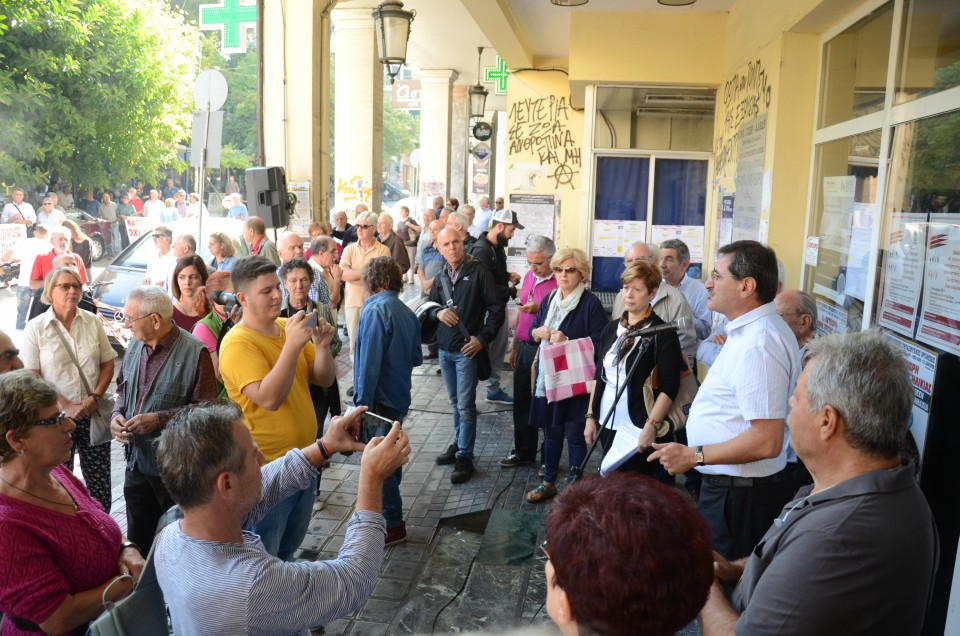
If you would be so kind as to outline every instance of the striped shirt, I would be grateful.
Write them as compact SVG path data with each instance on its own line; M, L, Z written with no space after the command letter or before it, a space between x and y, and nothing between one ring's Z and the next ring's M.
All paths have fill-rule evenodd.
M267 553L258 535L244 530L242 544L200 540L187 536L181 531L179 522L167 526L157 537L154 557L158 578L171 614L174 634L237 636L251 634L309 634L309 627L326 624L359 608L373 590L382 564L386 522L380 513L360 511L354 513L347 527L345 540L336 560L285 562ZM299 450L295 449L263 467L263 499L244 519L244 527L250 527L274 505L295 492L308 486L317 473Z
M693 447L725 442L748 431L753 420L784 419L784 446L778 457L739 464L711 464L696 467L701 473L745 477L766 477L782 470L786 463L786 445L789 440L786 430L787 403L800 372L799 350L795 336L783 319L777 315L775 306L772 302L754 309L729 322L726 328L729 336L701 386L690 410L687 426L688 445Z

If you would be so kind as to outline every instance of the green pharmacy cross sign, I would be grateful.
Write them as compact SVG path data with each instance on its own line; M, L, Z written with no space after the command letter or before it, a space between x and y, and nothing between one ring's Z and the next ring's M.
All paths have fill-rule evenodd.
M220 48L223 53L243 53L246 49L246 38L241 36L246 29L255 27L257 18L256 4L242 4L240 0L223 0L223 4L207 4L199 6L199 24L201 30L221 30L221 43Z
M484 81L490 83L495 83L495 91L498 95L507 93L507 86L509 74L509 70L506 64L502 58L497 55L495 67L484 67Z

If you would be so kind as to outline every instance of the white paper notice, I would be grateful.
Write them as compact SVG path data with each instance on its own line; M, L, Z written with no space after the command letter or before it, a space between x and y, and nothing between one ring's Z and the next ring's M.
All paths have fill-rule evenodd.
M629 247L634 242L646 240L645 221L601 220L594 220L593 257L611 257L622 258Z
M819 249L819 243L820 245L819 237L813 236L809 236L806 238L805 257L805 265L816 267L818 263Z
M917 339L960 356L960 214L931 214L927 232L926 264L924 277L923 308Z
M908 341L897 335L888 332L884 334L901 349L908 363L914 388L914 404L912 409L913 421L910 431L913 434L922 459L932 397L932 388L935 377L938 358L937 354L912 342Z
M610 472L615 470L637 453L641 429L631 425L627 425L618 427L611 447L605 455L601 464L600 472L602 476L607 476Z
M912 338L916 322L925 262L926 228L927 213L906 213L892 216L891 225L884 277L883 297L878 318L879 324Z
M653 225L651 232L651 241L658 245L667 240L674 239L680 239L686 244L690 252L690 262L696 264L703 263L703 254L704 230L703 226L684 226L662 225Z
M532 194L511 194L509 198L509 206L517 215L519 222L524 225L524 230L517 229L507 245L507 263L508 271L516 272L523 276L529 267L526 260L526 249L527 241L534 235L540 235L555 240L556 210L556 203L554 195Z
M844 240L846 231L852 223L856 185L856 176L836 176L823 178L823 209L819 233L825 247L841 253L846 251Z
M847 312L842 308L817 298L817 306L818 318L816 327L818 337L838 333L847 333Z

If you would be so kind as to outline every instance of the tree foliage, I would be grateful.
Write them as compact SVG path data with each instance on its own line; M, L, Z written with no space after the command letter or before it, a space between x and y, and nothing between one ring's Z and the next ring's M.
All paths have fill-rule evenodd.
M419 119L407 111L393 109L390 94L385 92L383 106L383 165L387 166L392 164L391 158L399 158L415 149L419 144L419 136L420 132Z
M71 181L89 187L104 186L136 176L148 179L158 176L162 167L173 163L178 143L187 136L193 104L191 83L196 74L199 32L162 0L4 0L0 5L0 179L9 185L35 186L50 181Z

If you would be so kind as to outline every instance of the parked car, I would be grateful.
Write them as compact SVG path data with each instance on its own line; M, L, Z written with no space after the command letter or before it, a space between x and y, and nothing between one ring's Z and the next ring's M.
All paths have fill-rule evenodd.
M157 253L152 241L152 232L145 232L120 253L100 274L93 283L94 294L97 299L114 307L122 308L131 290L141 285L146 275L147 264L150 258ZM242 221L237 219L215 218L203 218L201 236L197 236L197 219L183 220L167 224L173 231L175 237L182 234L191 234L196 238L199 255L208 263L212 257L208 248L208 236L214 232L223 232L232 239L235 245L239 247L242 241ZM113 316L108 308L101 308L101 312L109 320L114 320ZM238 249L238 256L245 253L245 249ZM268 236L273 233L268 230Z
M400 186L388 181L384 181L383 184L381 196L382 201L387 202L396 202L403 198L409 197L410 195L409 191L401 188Z
M66 218L77 223L83 232L90 238L92 243L91 252L91 259L95 262L101 259L106 253L106 248L111 245L112 241L110 222L93 216L79 208L71 208L65 211Z

